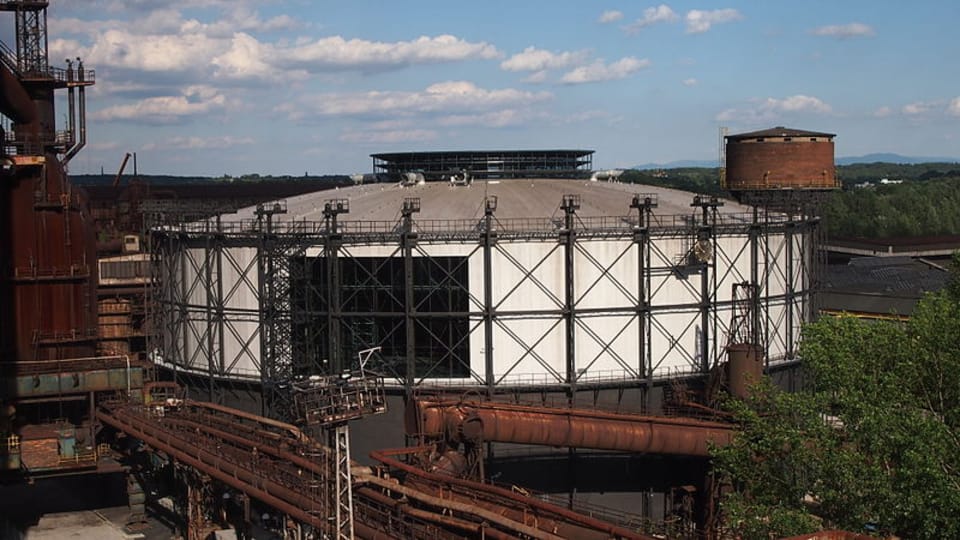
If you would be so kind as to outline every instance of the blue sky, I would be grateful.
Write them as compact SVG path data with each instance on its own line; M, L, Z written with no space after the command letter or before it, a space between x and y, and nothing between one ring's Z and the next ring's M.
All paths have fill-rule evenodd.
M55 63L80 55L97 73L97 84L88 94L89 146L71 163L73 173L114 172L125 151L137 151L141 172L161 174L323 174L369 172L371 153L422 150L584 148L594 150L597 168L716 157L720 125L737 132L779 125L837 133L837 156L884 152L926 156L960 156L960 39L955 30L960 8L956 1L897 2L887 1L626 2L500 1L337 2L225 0L54 0L49 10L50 58ZM12 17L3 17L0 37L11 46Z

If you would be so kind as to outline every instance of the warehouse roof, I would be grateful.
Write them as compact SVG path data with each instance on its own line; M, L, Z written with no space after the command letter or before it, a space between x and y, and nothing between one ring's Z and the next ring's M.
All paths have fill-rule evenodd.
M416 219L451 220L479 218L484 215L484 201L487 196L496 196L498 203L496 213L497 219L526 218L545 218L563 215L560 205L563 197L568 194L580 197L580 207L576 214L582 217L623 216L636 213L629 207L634 194L655 194L659 206L652 211L657 215L690 215L694 193L661 187L633 184L564 179L512 179L499 181L474 181L470 186L454 186L447 182L428 182L417 185L403 186L397 183L382 183L366 184L306 194L287 199L287 213L273 218L283 221L292 220L323 221L324 202L334 199L345 199L349 201L349 214L340 217L340 221L390 221L399 219L402 202L407 198L420 198L420 209ZM749 212L749 207L726 199L719 212L726 214ZM229 219L250 219L254 217L255 207L247 207Z

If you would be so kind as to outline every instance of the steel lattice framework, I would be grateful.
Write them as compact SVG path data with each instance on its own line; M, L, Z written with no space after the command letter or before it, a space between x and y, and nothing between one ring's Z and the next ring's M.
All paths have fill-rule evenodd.
M753 332L766 354L767 365L796 360L799 326L813 316L813 295L819 281L818 220L810 208L755 207L747 214L722 213L717 198L696 196L687 215L658 215L656 195L637 194L624 216L580 217L578 196L564 196L561 217L497 220L495 197L487 198L483 217L472 220L416 220L420 199L404 199L397 222L337 220L350 209L346 200L327 200L324 221L279 220L283 202L259 208L255 220L225 221L221 218L155 226L151 229L154 276L154 359L187 375L205 377L213 400L231 383L262 383L267 412L285 417L288 383L311 374L334 374L350 367L358 349L384 346L377 369L386 376L387 387L409 392L422 385L469 387L491 392L517 388L562 390L643 387L662 379L706 373L725 359L724 345L735 301L731 296L732 282L755 284Z

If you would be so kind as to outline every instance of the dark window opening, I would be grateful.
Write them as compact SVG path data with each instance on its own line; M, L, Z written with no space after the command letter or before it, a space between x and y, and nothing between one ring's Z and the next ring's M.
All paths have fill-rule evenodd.
M321 372L331 372L336 364L330 357L335 354L344 369L357 367L357 352L379 346L382 350L374 358L375 365L366 366L389 377L404 378L408 348L406 318L407 286L403 257L393 257L340 257L337 261L340 278L339 309L331 304L336 297L331 290L329 266L325 258L309 258L303 261L303 276L309 280L301 286L293 285L295 351L301 351L300 366L318 366ZM412 314L414 378L461 378L469 376L469 315L468 266L466 257L415 257L413 261L412 299L416 312ZM338 352L331 345L339 341Z

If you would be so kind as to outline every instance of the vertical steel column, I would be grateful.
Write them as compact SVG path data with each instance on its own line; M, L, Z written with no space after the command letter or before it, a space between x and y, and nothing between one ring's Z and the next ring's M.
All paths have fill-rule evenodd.
M752 206L752 221L748 233L748 239L750 247L750 271L749 282L755 292L750 299L750 311L751 315L749 323L750 327L750 332L756 342L761 340L760 325L759 292L759 239L761 226L759 220L759 208L756 206ZM765 359L767 355L767 343L757 343L760 347Z
M576 301L575 292L575 263L576 233L575 228L576 212L580 207L580 196L575 194L567 194L562 197L561 208L565 214L564 228L560 233L560 241L564 246L564 269L565 283L564 306L562 311L565 322L566 338L565 358L566 362L566 382L568 386L568 399L571 405L574 403L577 382L575 337L576 331L575 305Z
M289 283L281 283L289 278L288 273L280 270L290 265L274 227L273 216L286 213L285 204L277 202L259 205L255 212L259 227L259 243L257 256L260 332L261 380L264 398L262 408L264 417L284 419L291 412L286 405L290 397L283 385L292 380L292 365L288 353L290 333L283 331L282 325L289 322L289 305L284 305L285 295L289 294Z
M206 295L205 310L205 317L206 327L205 334L206 340L208 391L208 400L212 402L217 402L215 397L216 373L214 362L214 313L213 304L221 302L219 298L211 300L210 295L214 292L211 257L211 234L205 234L204 245L204 260L203 264L204 294Z
M327 311L328 355L329 369L331 373L339 373L350 366L345 366L342 343L341 286L339 255L342 239L338 225L338 215L349 213L349 201L345 199L327 200L324 206L324 214L326 225L325 244L324 248L327 280L328 307Z
M701 208L701 223L697 231L697 240L694 246L694 254L700 263L701 273L700 307L701 334L700 339L701 361L701 371L706 374L711 368L713 354L710 349L711 339L714 332L710 331L711 321L711 311L714 310L714 324L716 324L715 308L712 301L716 296L716 279L714 273L710 271L715 265L716 242L715 229L718 207L723 206L723 202L718 200L716 196L706 196L696 195L691 206Z
M413 253L417 240L418 235L412 215L420 211L420 198L404 198L401 213L402 217L401 248L403 253L404 269L404 290L405 294L404 307L404 316L406 336L406 357L405 390L408 397L412 395L416 373L416 350L415 335L416 313L415 281L413 259Z
M216 295L217 301L215 314L217 323L217 337L218 349L217 353L218 363L218 373L224 374L226 367L226 353L224 345L226 320L223 276L224 236L222 227L221 216L218 214L216 218L216 226L217 240L215 246L216 250L215 254L216 272L217 277L216 284ZM223 404L224 400L224 393L222 388L219 388L214 402L218 404Z
M785 310L785 332L786 348L785 353L787 361L794 359L794 310L799 299L794 282L793 247L795 228L794 216L790 212L787 222L784 227L785 255L785 297L786 301Z
M630 208L638 211L638 224L635 230L633 239L637 247L638 280L637 285L638 289L636 311L638 319L638 371L645 380L643 405L645 413L649 411L653 382L653 373L652 356L649 349L651 340L650 297L651 261L649 228L651 221L652 209L658 207L657 194L636 194L632 199Z
M330 432L331 438L330 445L334 450L334 461L336 469L334 473L334 491L336 499L335 510L336 536L337 540L353 540L353 519L352 488L350 468L350 455L349 428L347 423L339 423Z
M496 196L487 196L484 205L484 230L481 237L483 247L484 297L484 345L485 379L488 394L493 395L495 381L494 370L493 339L495 308L493 301L492 251L497 239L497 235L493 228L494 216L498 201Z

